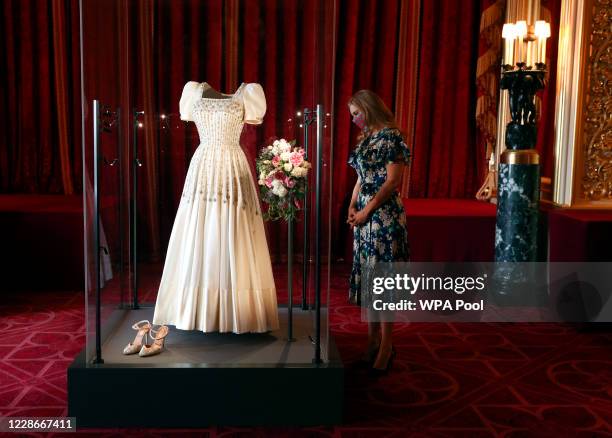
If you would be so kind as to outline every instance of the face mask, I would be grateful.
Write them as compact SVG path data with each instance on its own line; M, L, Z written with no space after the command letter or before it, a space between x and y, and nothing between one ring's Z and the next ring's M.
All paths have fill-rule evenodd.
M364 113L359 112L356 116L353 117L352 122L355 123L362 131L365 127L365 118L363 114Z

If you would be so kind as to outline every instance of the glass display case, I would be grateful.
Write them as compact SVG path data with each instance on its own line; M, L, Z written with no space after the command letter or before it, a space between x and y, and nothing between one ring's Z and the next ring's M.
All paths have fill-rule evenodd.
M69 370L69 411L84 425L100 426L240 424L321 424L338 422L341 416L342 366L329 331L331 173L333 110L334 2L216 0L80 1L83 139L86 347ZM161 353L148 357L124 354L123 348L135 337L134 323L154 320L164 266L174 262L193 272L206 271L206 276L236 276L226 259L255 258L250 262L263 263L268 255L251 251L252 240L260 238L270 256L280 328L263 332L238 334L236 330L206 330L194 324L185 330L170 324ZM277 183L256 169L259 153L279 139L291 141L310 165L301 195L288 205L296 212L295 220L267 220L261 230L233 217L232 227L222 225L235 210L229 207L232 199L245 200L252 183L260 202L253 207L258 221L268 210L263 194ZM225 201L190 206L193 235L183 237L182 244L169 249L174 230L183 224L179 218L193 167L199 169L199 179L212 175L232 183L233 179L214 167L227 165L227 150L205 165L217 128L238 136L240 148L250 168L249 181L231 189ZM168 400L171 406L161 419L151 416L149 402L139 408L132 397L125 397L126 386L144 380L152 398ZM185 256L198 251L203 240L221 251L216 267L210 258ZM211 228L198 216L208 204L215 205L218 224ZM254 104L245 93L254 91L258 83L264 94ZM210 115L188 116L204 100ZM228 112L243 118L233 127L226 126ZM264 112L263 119L250 120L250 106ZM231 299L232 290L216 290L220 301ZM184 296L173 300L181 307L192 297ZM251 234L239 232L240 226L250 226ZM202 391L216 396L204 402ZM272 194L282 199L283 188ZM191 83L192 99L185 97ZM283 186L292 193L286 178Z

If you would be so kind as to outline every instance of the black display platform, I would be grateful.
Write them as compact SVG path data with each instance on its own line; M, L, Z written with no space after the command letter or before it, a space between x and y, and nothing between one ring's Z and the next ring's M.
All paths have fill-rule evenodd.
M115 310L107 321L103 333L102 356L105 364L85 366L86 348L79 354L68 369L68 415L76 417L77 427L205 427L215 425L240 426L253 425L286 426L329 425L342 423L344 371L337 349L330 338L329 360L317 365L312 363L314 349L310 337L313 333L312 314L294 307L294 342L286 342L287 308L279 308L280 330L264 334L224 334L177 330L171 325L164 352L156 356L141 359L138 355L125 356L121 353L125 345L134 339L135 331L130 327L134 322L144 319L152 320L153 307L146 307L136 310Z

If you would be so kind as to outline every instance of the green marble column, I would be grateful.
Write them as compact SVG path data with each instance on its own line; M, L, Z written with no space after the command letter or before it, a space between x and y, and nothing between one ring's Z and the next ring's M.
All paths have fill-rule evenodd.
M495 260L499 262L532 262L537 260L537 229L539 210L540 172L538 153L533 149L524 150L506 150L500 158L498 177L497 214L495 236Z

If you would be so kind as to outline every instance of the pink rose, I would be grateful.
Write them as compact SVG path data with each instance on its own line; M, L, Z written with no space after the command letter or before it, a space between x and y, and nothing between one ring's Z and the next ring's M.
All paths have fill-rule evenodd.
M290 163L294 166L300 166L303 162L304 160L303 155L298 152L293 152L290 157Z
M289 188L291 188L295 186L295 181L288 177L286 177L284 181L285 185Z
M265 179L265 184L268 188L272 188L272 184L273 178L269 177Z
M281 161L280 156L275 156L272 160L272 165L273 163L274 167L278 167Z

